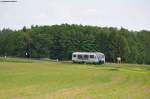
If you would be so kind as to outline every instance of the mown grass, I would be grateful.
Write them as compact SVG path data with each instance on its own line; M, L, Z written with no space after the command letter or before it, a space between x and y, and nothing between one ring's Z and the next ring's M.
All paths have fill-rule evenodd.
M24 58L8 58L0 57L0 62L9 62L22 63L31 63L37 60L26 59Z
M150 66L146 65L126 64L114 64L94 65L79 64L63 63L52 62L40 61L32 61L26 62L22 61L15 59L17 61L1 61L0 64L0 99L150 99Z

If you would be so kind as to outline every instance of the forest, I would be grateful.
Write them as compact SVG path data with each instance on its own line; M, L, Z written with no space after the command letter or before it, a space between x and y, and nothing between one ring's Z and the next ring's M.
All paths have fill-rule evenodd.
M137 31L130 31L127 29L123 28L119 29L114 27L104 27L92 26L84 25L86 26L73 24L72 25L66 24L60 24L62 25L40 26L36 25L32 25L31 28L26 28L25 25L22 29L18 30L12 30L7 28L0 30L0 56L2 57L7 56L16 57L20 57L24 58L26 57L31 58L35 58L39 59L42 58L46 58L64 60L71 60L72 53L81 51L82 52L101 52L105 54L106 56L106 61L109 62L116 62L116 57L121 57L123 63L131 63L146 64L150 64L150 31L145 30Z

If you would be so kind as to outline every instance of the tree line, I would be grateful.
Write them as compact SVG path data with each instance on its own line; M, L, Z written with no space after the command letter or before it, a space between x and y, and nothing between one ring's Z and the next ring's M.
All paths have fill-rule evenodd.
M116 62L116 57L121 57L123 61L123 62L128 63L150 64L150 31L143 30L141 31L130 31L126 29L123 28L119 29L111 27L105 27L89 26L77 25L61 24L63 25L41 26L31 26L31 28L28 28L24 27L20 30L15 30L6 29L0 30L0 56L9 56L20 57L41 58L47 58L63 60L71 60L71 56L73 52L80 52L78 51L85 52L101 52L105 54L106 56L106 61L111 62Z

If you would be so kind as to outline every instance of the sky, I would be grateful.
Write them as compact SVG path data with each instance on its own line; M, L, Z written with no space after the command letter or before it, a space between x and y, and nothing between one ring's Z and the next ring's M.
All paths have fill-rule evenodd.
M131 30L136 30L136 31L145 29L146 30L150 30L150 0L18 0L18 2L16 3L0 3L0 29L5 28L17 29L21 29L24 26L30 27L32 25L50 25L67 23L70 24L77 24L88 25L106 27L115 27L119 28L123 27L128 29Z

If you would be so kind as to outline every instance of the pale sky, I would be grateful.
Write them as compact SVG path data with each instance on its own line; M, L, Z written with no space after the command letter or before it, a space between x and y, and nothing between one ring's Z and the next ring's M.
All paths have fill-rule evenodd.
M150 0L18 0L18 2L16 3L0 3L0 29L5 28L17 29L21 29L24 26L30 27L32 25L50 25L66 23L70 24L74 24L91 25L105 27L103 26L112 27L118 27L118 28L122 27L126 28L130 30L141 30L143 29L150 30Z

